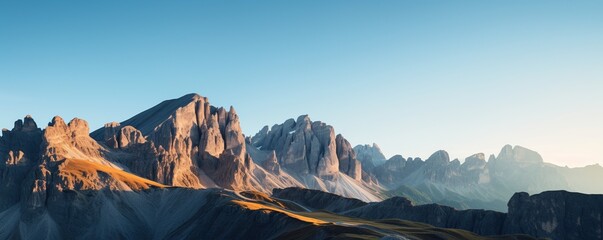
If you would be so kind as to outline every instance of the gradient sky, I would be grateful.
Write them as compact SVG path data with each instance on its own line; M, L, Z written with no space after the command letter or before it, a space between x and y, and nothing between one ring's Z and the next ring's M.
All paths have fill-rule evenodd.
M42 127L55 115L70 119L76 116L88 120L93 130L110 121L121 121L164 100L195 92L208 97L215 106L236 106L246 135L252 135L264 125L271 125L304 114L332 125L353 144L378 143L388 157L394 154L426 158L434 151L445 148L453 158L463 159L476 152L498 153L504 144L521 145L540 152L547 161L560 165L579 166L603 162L603 45L603 1L360 1L273 1L135 1L0 1L0 127L12 128L13 121L30 113Z

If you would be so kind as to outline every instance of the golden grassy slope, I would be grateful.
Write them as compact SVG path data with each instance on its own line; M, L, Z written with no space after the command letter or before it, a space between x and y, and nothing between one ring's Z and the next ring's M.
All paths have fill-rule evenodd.
M60 165L60 174L67 183L72 183L76 180L81 181L81 189L97 189L102 188L104 183L100 181L99 173L106 174L116 181L108 184L116 184L123 183L132 190L141 190L153 187L163 188L167 186L161 184L138 176L113 167L81 159L68 159Z

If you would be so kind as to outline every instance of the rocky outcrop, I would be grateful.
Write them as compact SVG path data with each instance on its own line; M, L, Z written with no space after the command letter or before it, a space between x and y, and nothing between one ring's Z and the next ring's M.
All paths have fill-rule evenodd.
M127 126L121 127L119 123L115 122L110 122L112 123L105 124L104 129L103 137L104 143L108 146L112 148L126 149L132 146L146 143L146 139L140 131L135 128L131 126Z
M561 191L550 191L530 196L529 194L524 192L515 194L509 201L508 206L508 211L503 230L504 233L523 233L538 237L544 237L554 239L603 239L603 223L602 219L603 209L603 195L591 195Z
M337 156L339 160L339 171L344 173L353 178L359 181L362 180L362 166L360 161L356 159L356 155L352 148L350 143L339 133L336 137L336 150Z
M42 140L42 131L37 125L30 115L21 120L16 121L12 130L2 129L2 137L0 137L0 212L19 202L23 196L21 194L23 182L27 175L35 165L39 162L40 156L40 147Z

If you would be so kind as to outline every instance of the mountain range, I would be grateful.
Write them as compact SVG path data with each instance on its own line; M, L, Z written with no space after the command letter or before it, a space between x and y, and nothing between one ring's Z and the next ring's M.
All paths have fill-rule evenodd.
M3 129L0 144L0 239L275 239L369 239L380 238L403 239L531 239L535 237L550 237L556 239L601 239L602 196L549 190L566 190L593 194L602 192L603 168L598 165L576 168L561 167L544 162L538 153L520 146L504 146L497 156L479 153L466 158L462 163L457 159L451 160L446 150L437 151L425 160L397 155L387 159L376 144L354 146L331 126L303 115L263 129L247 138L241 130L239 117L232 106L228 109L212 106L206 97L191 94L165 101L124 121L108 123L91 133L86 121L76 118L68 122L57 116L42 130L30 115L16 121L12 130Z

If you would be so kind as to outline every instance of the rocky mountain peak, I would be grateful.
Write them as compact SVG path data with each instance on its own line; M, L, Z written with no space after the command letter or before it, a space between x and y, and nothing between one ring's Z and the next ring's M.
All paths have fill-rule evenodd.
M88 136L90 131L89 128L87 121L77 118L73 118L68 124L69 127L74 134L74 135L79 136L84 136L82 135Z
M425 162L428 163L438 165L444 165L450 162L449 154L444 150L438 150L429 157Z
M60 128L67 127L67 126L64 120L59 116L54 116L51 120L51 122L47 125L50 126Z
M267 132L261 131L253 137L250 142L254 143L254 147L269 151L274 150L280 162L281 166L294 172L304 174L315 174L319 176L329 176L339 172L339 166L340 162L337 156L337 145L335 133L333 127L324 123L318 121L312 122L307 115L297 117L297 121L290 119L286 120L283 124L275 125Z
M292 122L293 119L287 120L285 123L286 126L288 122L289 123L297 123L297 128L300 129L309 129L310 125L311 127L312 122L309 117L308 115L300 115L295 122Z
M364 167L370 170L371 169L384 163L385 163L386 159L379 146L375 142L371 145L367 144L363 145L358 145L354 147L354 150L358 159L360 160Z
M24 118L24 127L29 128L37 128L37 124L36 123L33 119L31 115L26 115Z
M485 155L484 153L476 153L478 154L474 154L466 158L462 165L465 168L471 170L475 169L479 169L483 168L486 164Z
M130 169L142 176L166 185L196 188L213 187L218 186L231 189L242 190L260 190L272 187L274 183L266 183L274 180L269 171L264 172L258 169L246 149L246 143L235 108L231 106L228 110L222 107L211 106L207 98L194 94L189 94L179 98L164 101L120 123L110 123L90 134L96 139L104 143L111 148L123 150L123 154L129 154L131 160L122 162ZM271 159L273 164L272 168L273 172L279 172L279 162ZM262 172L261 179L254 174ZM265 185L257 183L266 181Z
M485 154L483 153L477 153L475 154L474 154L466 158L467 159L472 159L481 160L485 161L486 160L485 158Z
M89 127L87 121L77 118L73 118L67 125L61 116L55 116L48 125L48 126L44 131L46 137L52 137L63 134L67 134L75 136L89 136Z
M543 163L543 160L540 154L536 152L521 146L516 146L512 147L511 145L505 145L501 150L499 154L496 158L497 161L504 162L532 163Z

